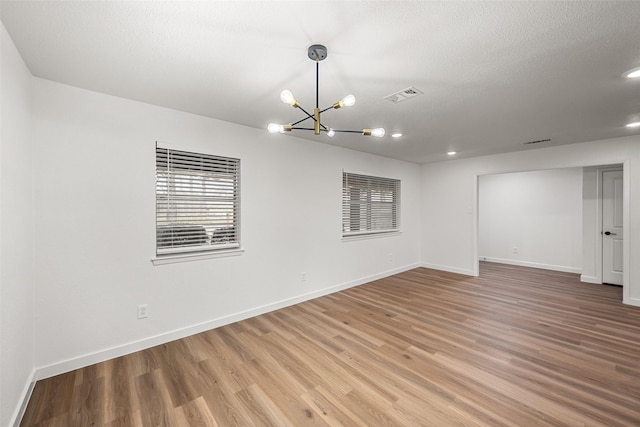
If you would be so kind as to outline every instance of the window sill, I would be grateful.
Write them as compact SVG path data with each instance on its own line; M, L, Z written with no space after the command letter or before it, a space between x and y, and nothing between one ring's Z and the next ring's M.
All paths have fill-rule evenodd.
M236 256L241 255L245 250L241 248L235 248L235 249L206 252L192 253L187 254L165 255L160 256L150 259L154 266L161 265L195 261Z
M387 232L368 233L349 235L342 237L342 242L346 242L363 240L380 238L396 236L401 236L403 231L389 231Z

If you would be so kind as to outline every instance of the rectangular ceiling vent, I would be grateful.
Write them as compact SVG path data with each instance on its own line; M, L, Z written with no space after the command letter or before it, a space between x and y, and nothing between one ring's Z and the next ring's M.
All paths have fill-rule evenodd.
M550 137L549 139L544 139L532 141L522 143L524 144L522 145L527 145L543 143L549 142L551 141Z
M418 96L423 94L423 92L414 87L409 87L389 95L383 98L394 104L396 104Z

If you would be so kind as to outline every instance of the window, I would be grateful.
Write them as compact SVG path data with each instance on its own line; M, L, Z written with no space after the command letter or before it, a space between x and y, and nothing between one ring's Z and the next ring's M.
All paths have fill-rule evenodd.
M355 235L399 231L400 184L400 180L355 174L343 172L342 223L343 237Z
M158 255L235 248L239 247L239 178L240 160L217 156L170 149L156 146L156 251Z

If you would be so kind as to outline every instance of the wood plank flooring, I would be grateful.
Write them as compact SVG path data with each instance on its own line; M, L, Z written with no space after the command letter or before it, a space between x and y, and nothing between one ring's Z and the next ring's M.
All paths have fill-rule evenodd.
M38 382L21 425L26 426L505 426L640 426L640 308L622 306L620 287L579 283L578 275L494 264L482 263L479 279L421 268L374 282Z

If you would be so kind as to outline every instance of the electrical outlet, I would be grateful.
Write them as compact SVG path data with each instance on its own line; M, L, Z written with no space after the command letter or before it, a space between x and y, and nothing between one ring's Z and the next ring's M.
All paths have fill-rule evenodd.
M302 282L306 281L307 278L306 273L307 272L302 272L301 275L301 281L304 281Z
M513 248L513 252L514 254L518 254L519 252L519 251L518 247L514 246Z
M148 306L147 304L137 305L137 318L140 319L148 318Z
M388 260L388 262L393 262L393 254L391 253L389 253L387 258Z

